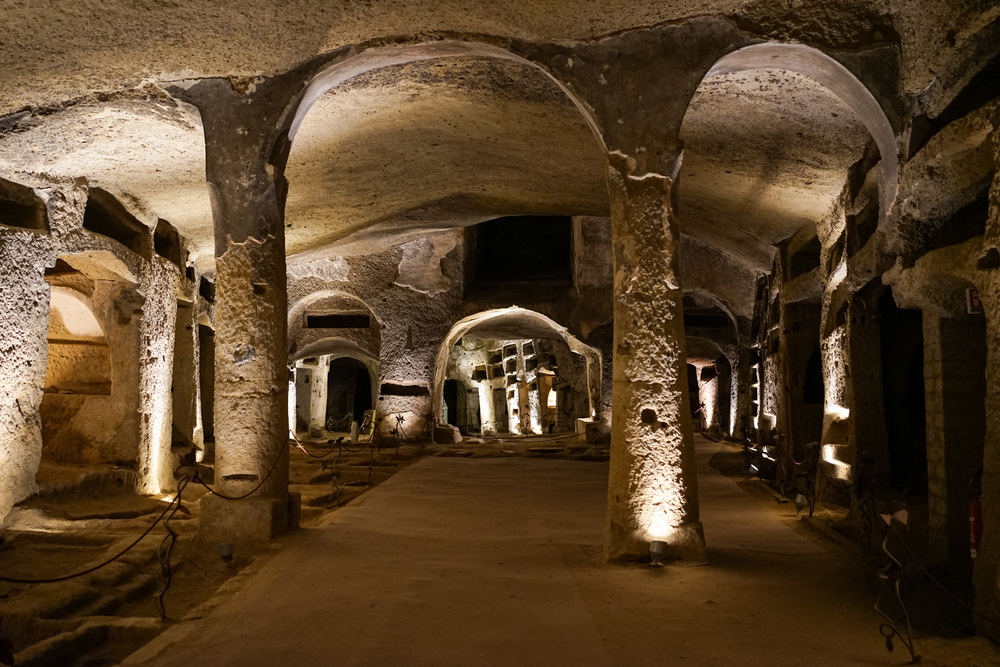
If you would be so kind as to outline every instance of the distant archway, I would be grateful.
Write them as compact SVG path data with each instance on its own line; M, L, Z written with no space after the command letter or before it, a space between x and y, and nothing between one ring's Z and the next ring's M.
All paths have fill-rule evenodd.
M594 419L599 417L601 390L601 352L581 342L560 325L542 314L522 308L513 307L487 311L465 318L457 323L443 341L436 358L433 391L433 406L435 418L443 422L443 403L449 357L454 346L465 336L476 333L487 334L496 339L549 339L563 342L569 347L570 351L585 358L587 372L587 390L589 405L589 418Z

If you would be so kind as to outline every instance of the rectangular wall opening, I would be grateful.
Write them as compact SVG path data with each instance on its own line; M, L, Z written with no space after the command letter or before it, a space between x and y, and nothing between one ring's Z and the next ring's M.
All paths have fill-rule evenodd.
M369 328L371 324L371 320L370 315L363 313L335 313L337 314L306 315L306 328L311 329L334 329L357 328Z
M13 228L22 229L45 233L50 232L44 203L37 197L32 189L15 183L0 179L0 225Z
M89 191L83 224L84 229L115 240L145 259L151 259L151 249L149 229L128 212L116 198L102 190L94 188Z

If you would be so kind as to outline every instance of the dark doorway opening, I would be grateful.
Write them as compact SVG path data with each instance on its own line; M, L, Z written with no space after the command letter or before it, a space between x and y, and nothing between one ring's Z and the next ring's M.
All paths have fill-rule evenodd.
M825 398L825 391L822 366L821 349L818 344L808 359L806 366L803 383L803 403L823 405Z
M446 423L457 427L459 422L458 407L458 381L451 379L447 379L444 384L443 391L443 395L445 406L445 419Z
M215 374L215 351L214 332L210 327L198 324L199 340L199 371L201 402L201 412L203 439L204 443L214 443L214 396Z
M332 360L329 367L327 391L326 431L346 431L350 429L352 420L360 425L363 421L365 411L372 409L372 384L368 368L361 362L353 358L343 357Z
M889 289L880 298L883 397L889 457L891 466L891 479L893 487L909 495L926 496L927 488L926 418L922 315L921 310L899 309Z

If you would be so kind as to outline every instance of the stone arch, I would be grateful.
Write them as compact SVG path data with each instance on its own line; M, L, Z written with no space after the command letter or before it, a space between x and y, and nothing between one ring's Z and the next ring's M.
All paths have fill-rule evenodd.
M896 197L899 178L899 160L895 132L883 109L869 89L846 67L830 56L815 48L800 44L772 43L761 43L744 47L731 52L722 57L709 69L704 78L720 74L725 74L757 69L778 69L797 73L811 78L835 95L855 112L874 140L881 156L884 183L883 196L883 214L888 214Z
M288 311L288 350L289 360L300 359L314 354L299 355L300 351L309 347L320 344L325 340L341 340L349 342L358 348L360 352L375 360L380 358L382 324L368 305L360 298L346 292L331 290L323 290L307 295L295 303ZM346 327L338 329L309 327L309 315L352 314L368 317L368 327ZM336 336L332 336L331 331L337 331Z
M319 70L292 103L285 117L286 132L281 134L287 137L287 143L284 147L284 155L288 155L296 134L303 120L317 100L329 90L352 78L372 70L395 65L440 58L478 56L508 60L530 66L544 73L566 94L583 116L603 151L607 150L602 133L588 106L573 93L566 85L537 63L497 46L480 42L453 40L444 40L426 43L370 48L332 63Z
M344 357L354 359L365 365L368 369L372 384L372 398L373 406L377 404L380 363L378 359L352 341L337 337L332 337L319 340L304 347L294 354L289 356L289 365L293 364L297 361L310 357L329 356L331 360Z
M372 409L377 411L380 375L380 363L377 357L373 356L355 342L341 337L328 337L308 344L289 356L288 361L289 366L293 367L298 362L304 359L327 357L327 363L343 358L353 359L361 363L368 371L371 389L370 397ZM294 431L295 427L296 404L298 400L293 387L298 383L290 381L289 407L290 429Z
M590 419L600 418L602 358L598 350L583 343L569 333L567 329L544 315L524 308L511 307L509 308L484 311L465 318L455 324L443 341L436 356L432 394L434 417L440 421L442 417L442 405L449 354L454 345L464 336L472 332L489 328L515 332L517 337L530 337L534 333L539 338L554 338L565 342L571 351L584 357L587 366Z

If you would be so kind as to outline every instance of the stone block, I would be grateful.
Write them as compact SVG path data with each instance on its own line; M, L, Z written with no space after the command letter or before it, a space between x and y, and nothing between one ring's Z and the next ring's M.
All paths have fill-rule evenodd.
M252 551L260 549L288 529L297 526L301 496L296 493L283 498L253 497L237 500L230 500L207 494L200 502L200 520L196 541L199 548L212 548L219 543L232 543L238 551Z
M439 444L457 444L462 442L462 435L457 427L447 424L436 424L434 430L434 441Z

